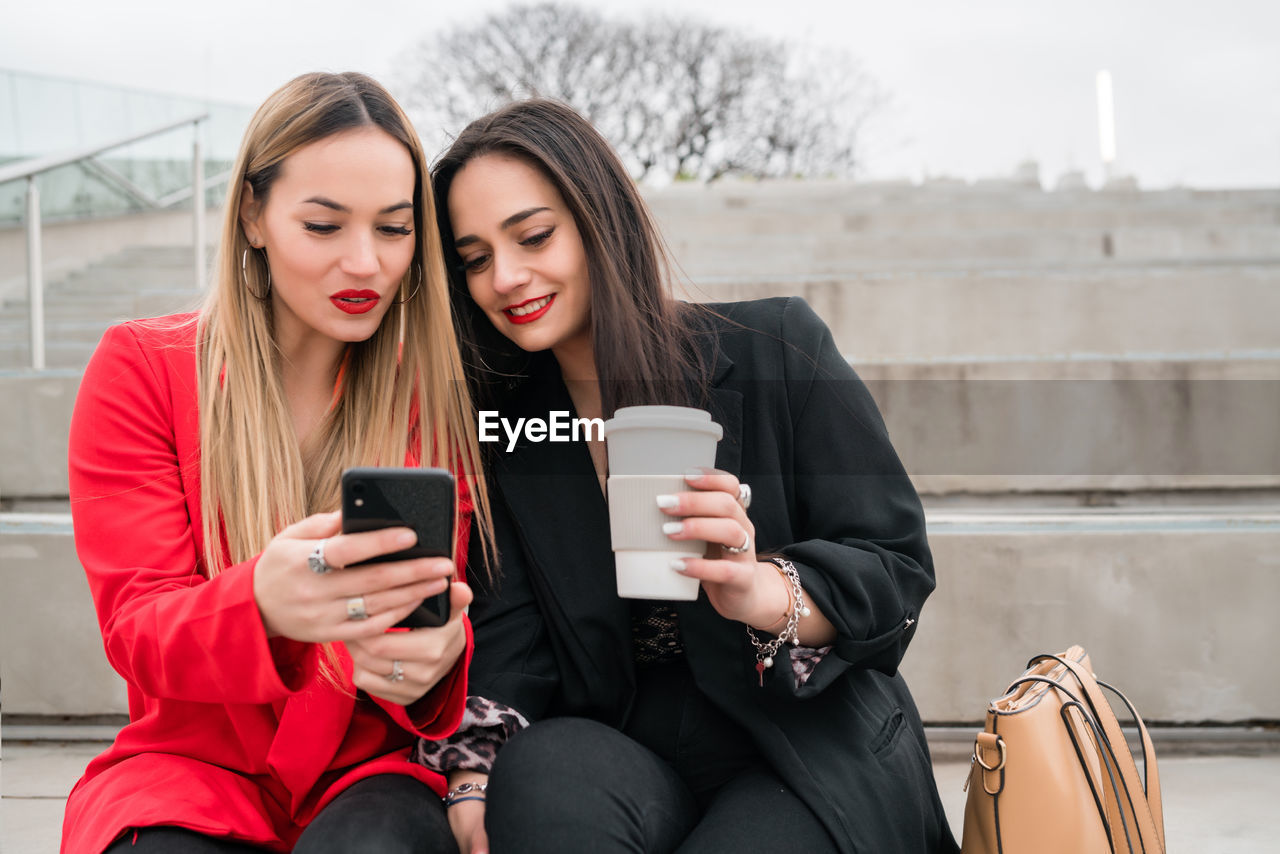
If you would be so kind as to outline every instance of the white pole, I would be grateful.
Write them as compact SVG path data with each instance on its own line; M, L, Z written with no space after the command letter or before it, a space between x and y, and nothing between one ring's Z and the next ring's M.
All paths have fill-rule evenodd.
M205 201L204 174L200 136L201 124L198 120L194 124L192 188L193 210L193 248L195 283L197 291L204 291L206 270L205 249Z
M1112 179L1117 153L1113 90L1111 73L1107 70L1102 70L1097 73L1096 81L1100 153L1104 169L1104 178L1108 180Z
M42 263L40 199L36 176L31 174L28 178L27 197L27 246L31 363L33 370L40 371L45 369L44 302Z

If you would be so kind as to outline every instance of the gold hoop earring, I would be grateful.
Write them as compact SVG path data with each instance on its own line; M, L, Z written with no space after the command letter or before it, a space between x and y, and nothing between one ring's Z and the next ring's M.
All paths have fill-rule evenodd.
M256 299L260 301L265 301L269 298L271 289L271 276L269 264L266 265L267 271L267 284L265 294L260 296L249 286L247 272L247 261L248 247L242 251L241 274L242 282L247 292ZM265 264L265 250L260 250L263 254Z
M417 280L413 292L407 297L393 302L394 305L404 305L411 301L417 294L421 287L424 276L422 268L416 266L411 268L414 273Z

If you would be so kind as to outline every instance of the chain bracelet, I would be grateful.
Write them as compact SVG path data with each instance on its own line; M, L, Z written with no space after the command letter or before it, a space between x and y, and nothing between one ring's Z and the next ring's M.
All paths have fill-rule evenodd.
M449 790L442 799L446 808L461 802L471 800L485 800L484 796L487 788L487 781L485 782L467 782ZM479 794L470 794L474 792Z
M792 562L784 558L770 558L789 584L792 607L785 626L774 639L767 642L761 642L752 627L747 626L748 637L756 652L757 663L755 668L763 685L763 670L773 667L773 658L784 643L789 642L794 646L798 644L798 624L801 617L807 616L812 612L803 602L803 593L798 572Z

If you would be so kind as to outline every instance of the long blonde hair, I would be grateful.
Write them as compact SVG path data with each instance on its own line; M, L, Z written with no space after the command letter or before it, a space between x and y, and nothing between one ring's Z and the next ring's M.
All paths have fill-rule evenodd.
M224 529L232 564L258 554L281 528L310 514L339 508L339 475L344 467L360 465L401 466L412 451L423 464L452 469L467 482L480 523L486 559L491 557L491 527L470 400L452 322L443 257L421 143L402 110L380 84L359 73L312 73L295 78L271 95L250 119L229 186L214 281L200 314L197 351L201 463L201 494L204 572L210 578L224 568L221 533ZM369 340L350 344L331 410L303 447L297 440L283 388L275 339L265 259L249 245L239 218L244 183L252 186L255 199L265 201L283 160L301 147L339 132L362 127L379 127L406 146L414 163L415 256L400 285L399 297Z

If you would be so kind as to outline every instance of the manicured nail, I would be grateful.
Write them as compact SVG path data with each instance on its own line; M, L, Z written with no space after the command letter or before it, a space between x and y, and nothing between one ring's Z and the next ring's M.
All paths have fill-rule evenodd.
M685 560L676 558L670 561L670 568L677 572L681 572L682 573L686 571L687 567Z
M676 495L666 494L656 495L656 500L657 506L661 509L672 509L677 507L679 503L679 499Z
M417 542L417 534L412 530L406 530L399 533L395 539L396 545L403 547L411 546Z
M685 471L684 476L687 481L695 481L701 479L705 473L701 468L692 468Z
M680 521L665 522L662 527L663 533L667 535L679 534L683 531L684 523Z

